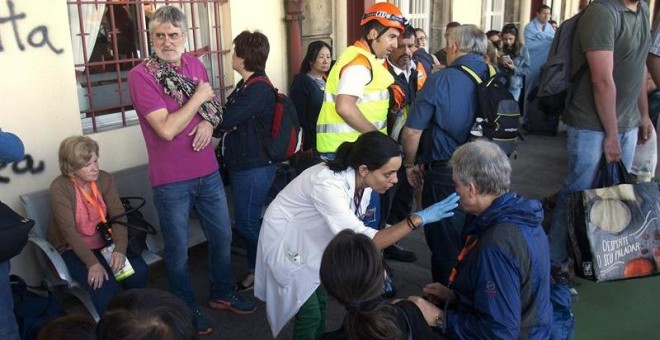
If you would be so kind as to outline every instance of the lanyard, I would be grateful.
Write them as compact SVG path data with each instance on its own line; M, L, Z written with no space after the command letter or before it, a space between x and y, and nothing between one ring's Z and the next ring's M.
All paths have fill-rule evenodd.
M359 218L361 219L360 208L362 197L363 197L364 189L359 190L361 191L356 191L354 195L355 215Z
M71 180L77 188L79 188L81 193L88 202L98 210L101 221L105 223L107 222L105 212L102 207L100 203L99 204L100 198L99 200L100 195L95 181L91 182L90 184L92 195L95 197L91 197L83 187L72 177Z
M457 258L457 264L453 267L449 277L448 283L448 287L451 286L458 272L457 267L465 257L476 245L479 239L473 235L468 235L466 238L465 245L459 254Z

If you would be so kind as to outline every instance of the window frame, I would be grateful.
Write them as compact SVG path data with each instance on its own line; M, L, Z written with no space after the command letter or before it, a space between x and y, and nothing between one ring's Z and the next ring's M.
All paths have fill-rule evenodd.
M152 51L147 24L148 13L163 5L174 5L182 9L188 18L188 26L184 33L188 36L185 53L194 55L203 61L216 96L224 102L229 91L233 86L233 72L231 72L231 58L227 57L231 50L224 47L224 42L231 42L229 0L67 0L74 58L73 62L78 91L79 111L83 133L88 134L116 129L138 124L138 118L130 100L127 80L128 70L141 63ZM126 10L135 30L134 39L130 47L134 47L135 54L126 56L120 55L118 43L119 32L116 12L121 6ZM94 25L108 25L109 42L112 59L90 61L100 34L95 34L94 42L89 38L94 30ZM83 20L85 10L94 12L96 21ZM100 72L93 70L99 68Z

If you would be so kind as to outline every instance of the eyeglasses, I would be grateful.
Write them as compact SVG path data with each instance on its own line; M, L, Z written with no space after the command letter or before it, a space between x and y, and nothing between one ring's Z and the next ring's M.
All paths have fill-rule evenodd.
M167 34L163 33L156 33L153 35L155 40L159 42L165 42L166 38L173 42L177 42L184 36L180 33L171 33Z
M397 22L403 24L401 25L405 25L409 22L408 21L405 17L401 16L397 16L390 13L388 13L384 11L375 11L377 12L365 13L363 16L362 20L372 17L379 17L384 18L388 20Z

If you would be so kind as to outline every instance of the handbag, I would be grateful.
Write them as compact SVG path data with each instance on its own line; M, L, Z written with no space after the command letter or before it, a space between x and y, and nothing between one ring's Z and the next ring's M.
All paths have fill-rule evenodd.
M121 201L126 212L107 218L107 222L103 224L105 228L113 224L119 224L127 227L128 237L128 241L126 255L127 258L136 257L140 256L146 246L146 240L147 234L155 235L157 232L154 226L147 221L139 209L145 205L146 201L143 197L120 197ZM118 220L126 215L126 222ZM133 206L132 201L137 201L140 202Z
M34 220L25 218L17 213L4 203L0 202L0 262L6 261L19 254L27 242L29 233L35 223Z
M581 277L599 282L651 275L660 272L660 191L657 183L653 182L635 184L621 161L607 164L603 158L597 178L596 188L573 193L569 197L569 223L568 227L570 244L576 263L576 274Z

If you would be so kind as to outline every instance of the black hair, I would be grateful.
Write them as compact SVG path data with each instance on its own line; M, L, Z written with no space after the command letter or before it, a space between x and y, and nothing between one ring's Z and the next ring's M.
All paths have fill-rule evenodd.
M301 64L300 70L300 74L305 74L310 71L312 65L316 60L322 48L328 48L328 49L332 55L332 49L330 45L323 41L317 40L319 41L314 41L309 44L306 54Z
M509 54L513 57L520 55L521 45L518 27L514 24L507 24L503 26L503 27L500 35L509 34L513 35L515 38L513 46L508 46L508 49L502 41L503 51Z
M125 339L148 340L166 339L171 340L181 340L196 339L197 335L194 316L191 310L184 302L174 295L166 291L155 289L132 289L118 295L112 300L97 327L97 339L102 340L121 340Z
M368 39L369 32L373 29L375 29L378 33L376 40L377 39L385 33L390 28L383 25L377 20L370 20L362 26L362 33L363 37L366 41L370 43L373 39Z
M83 340L95 340L96 336L95 332L96 328L95 322L87 316L80 314L72 314L60 317L46 324L38 333L37 340L66 340L70 339Z
M416 37L415 35L417 31L417 30L410 25L406 24L404 27L404 31L402 33L399 37L402 39L406 39L412 37ZM424 31L420 29L420 31L421 31L423 32Z
M415 34L419 32L421 32L425 34L426 36L426 32L421 28L414 28L414 30Z
M539 14L544 10L546 9L551 10L551 7L544 4L541 5L537 8L536 13Z
M340 145L336 152L334 160L326 161L327 167L336 172L343 171L350 167L356 170L362 165L366 166L368 170L372 171L380 168L392 158L401 156L401 149L399 144L393 139L379 131L370 131L359 136L355 142L345 142Z
M496 35L500 36L500 31L496 30L490 30L485 33L487 38L489 38Z
M325 249L322 257L320 269L320 278L323 285L330 295L336 298L347 310L343 325L346 339L404 339L402 331L397 327L396 310L380 297L383 291L385 275L384 263L380 252L370 238L363 234L357 234L348 228L338 233Z
M268 38L262 33L258 31L250 32L246 30L242 32L233 39L234 49L236 56L244 59L244 66L246 70L251 72L264 71L270 48Z

